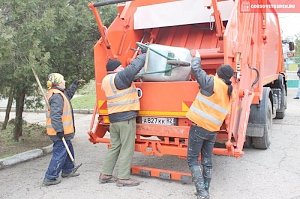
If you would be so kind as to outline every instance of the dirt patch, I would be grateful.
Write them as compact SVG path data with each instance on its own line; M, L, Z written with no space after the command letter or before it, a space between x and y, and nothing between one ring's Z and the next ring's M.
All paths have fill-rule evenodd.
M45 126L42 126L38 124L32 124L28 123L25 121L23 121L23 134L20 138L18 142L14 141L13 140L13 130L14 126L13 124L13 120L11 120L5 130L0 130L0 159L3 158L11 156L19 153L38 148L41 148L49 145L52 143L48 136L46 135L46 131ZM2 129L2 124L4 123L0 123L0 129Z

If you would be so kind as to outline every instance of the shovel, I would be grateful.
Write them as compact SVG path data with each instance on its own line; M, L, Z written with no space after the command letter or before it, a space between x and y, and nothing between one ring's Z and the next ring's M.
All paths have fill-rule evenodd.
M75 160L68 146L64 137L62 137L62 140L65 147L70 158L73 163L74 167L72 172L75 173L78 169L81 165L82 167L82 163L81 163L78 165L75 164ZM44 92L38 77L33 67L31 67L32 70L35 78L37 82L41 92L43 96L46 103L47 109L50 110L50 106L48 102L47 98Z

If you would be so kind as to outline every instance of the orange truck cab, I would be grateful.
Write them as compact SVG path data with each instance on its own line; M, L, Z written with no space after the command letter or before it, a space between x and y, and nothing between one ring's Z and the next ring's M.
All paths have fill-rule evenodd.
M89 134L91 143L110 143L109 137L105 136L109 128L109 122L105 95L101 88L101 82L106 73L106 64L109 58L118 58L124 66L137 56L141 44L145 44L154 51L148 49L148 53L144 71L135 83L140 95L141 110L137 119L137 126L135 150L144 154L157 156L170 155L181 157L187 157L188 134L191 123L185 116L200 87L191 74L189 66L181 67L175 67L169 63L167 58L190 63L191 56L188 52L196 50L200 51L202 68L209 74L215 74L217 67L223 64L230 64L234 70L232 106L230 116L223 124L217 136L217 145L214 149L214 154L238 157L242 156L244 145L260 149L267 149L270 144L273 118L284 119L287 100L286 79L284 73L280 28L277 14L273 9L256 12L247 12L241 0L229 0L225 1L209 0L204 1L194 0L175 1L171 0L138 0L132 1L114 0L97 3L90 3L89 6L95 17L101 37L94 47L94 55L97 101ZM131 172L159 177L166 176L170 179L181 180L190 175L178 172L161 170L152 168L133 166ZM103 26L97 7L104 6L117 2L118 13L112 24L107 28ZM162 53L164 58L157 58L155 51ZM154 71L161 71L155 74L147 73Z

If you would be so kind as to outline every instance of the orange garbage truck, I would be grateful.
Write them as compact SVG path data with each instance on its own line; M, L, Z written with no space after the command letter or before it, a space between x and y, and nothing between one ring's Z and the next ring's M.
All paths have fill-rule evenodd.
M234 70L232 106L230 116L224 123L217 135L217 141L213 153L219 155L238 157L243 155L243 146L249 146L259 149L267 149L270 145L270 140L272 129L272 119L280 119L284 118L287 105L287 89L282 51L281 34L277 13L273 9L248 12L243 0L229 0L225 1L211 0L186 0L182 1L170 0L110 0L102 2L88 4L95 17L101 37L94 46L94 59L97 101L94 112L89 133L91 143L110 143L109 136L105 136L109 130L109 123L106 100L104 93L101 89L101 82L106 73L106 62L112 58L118 58L125 66L140 53L140 48L148 48L145 66L134 82L140 97L140 109L137 120L137 128L135 144L135 151L140 152L146 155L157 156L171 155L185 158L187 156L188 134L191 123L185 116L196 95L199 90L199 86L191 73L190 62L192 58L191 53L197 49L201 56L201 66L209 74L215 74L217 67L223 64L230 64ZM132 166L132 173L165 178L175 180L184 180L189 174L173 171L137 166ZM108 28L104 27L98 7L117 3L117 16Z

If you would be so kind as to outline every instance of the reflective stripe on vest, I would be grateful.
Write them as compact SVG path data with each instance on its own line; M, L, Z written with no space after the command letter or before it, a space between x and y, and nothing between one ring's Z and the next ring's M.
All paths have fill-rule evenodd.
M140 105L138 96L137 91L133 83L128 89L118 90L115 86L114 81L116 74L109 74L104 77L102 83L102 88L104 91L107 98L107 102L108 114L109 114L128 111L136 111L140 110Z
M201 94L200 90L195 100L187 113L186 117L190 119L193 122L205 129L209 131L218 131L223 123L226 116L229 112L230 108L230 100L227 93L228 87L221 79L215 76L214 79L214 94L208 97Z
M50 89L47 93L47 98L48 102L50 98L54 93L56 93L60 94L63 98L64 102L62 114L62 121L64 133L65 135L69 134L74 133L74 127L72 113L70 102L64 94L64 93L57 89ZM57 132L55 130L52 126L51 118L50 115L50 111L48 110L46 114L47 122L46 121L47 130L47 134L50 135L56 135Z

